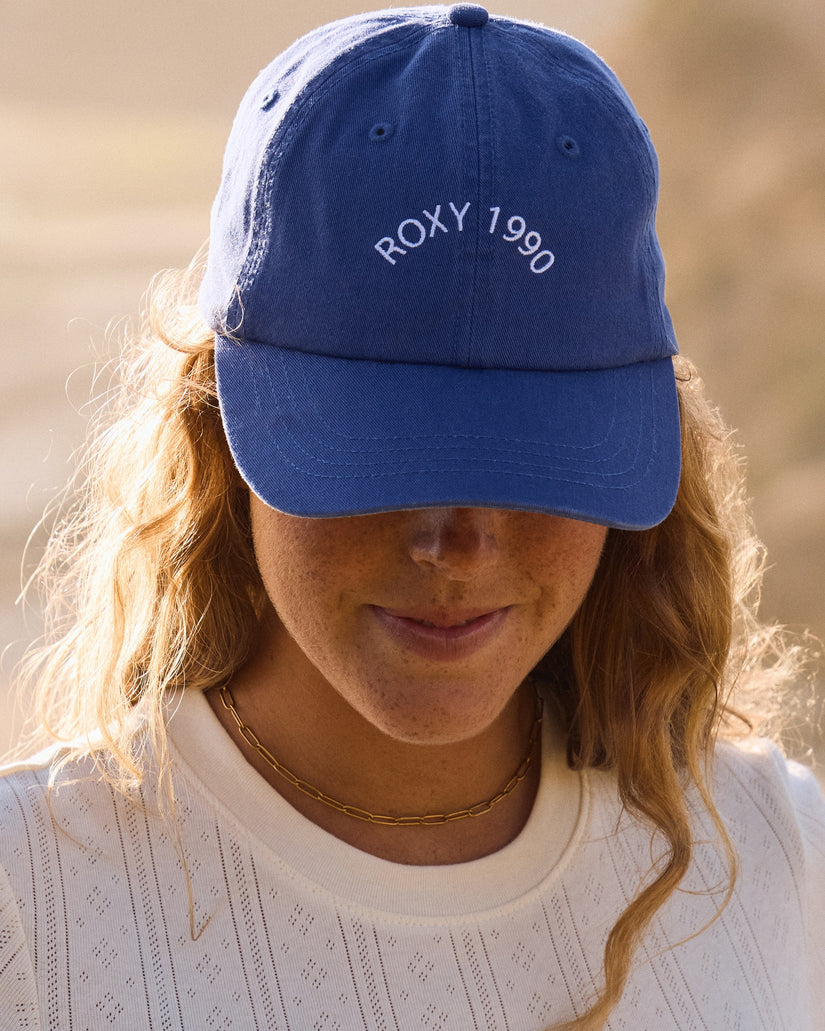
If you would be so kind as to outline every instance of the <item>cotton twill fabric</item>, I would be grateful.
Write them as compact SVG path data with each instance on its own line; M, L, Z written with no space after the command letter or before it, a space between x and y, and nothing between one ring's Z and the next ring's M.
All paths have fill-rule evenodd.
M673 456L680 454L680 428L671 359L599 371L538 374L521 370L461 369L338 359L218 339L217 372L223 418L233 458L246 482L271 507L297 515L323 517L433 506L484 506L541 511L631 529L653 525L672 507L679 481L671 475ZM220 389L228 380L234 389Z
M0 780L0 1031L53 1028L332 1029L539 1029L582 1012L598 980L605 935L650 868L650 834L620 811L614 779L609 774L567 771L550 727L546 731L541 787L531 817L519 838L491 857L453 867L405 867L368 856L334 839L298 815L244 762L202 696L186 694L170 724L178 803L176 832L154 813L152 777L147 778L140 805L112 793L87 765L69 769L48 803L46 765L20 765ZM739 851L741 866L736 892L721 916L696 937L682 941L711 921L724 867L707 820L697 816L695 860L684 887L659 914L639 953L627 990L607 1027L651 1031L698 1028L714 1031L822 1031L825 1011L825 802L810 774L784 761L770 745L719 748L714 794ZM192 926L181 849L192 890Z
M624 528L644 529L665 519L675 500L680 472L679 419L672 359L678 348L664 297L664 264L655 229L658 165L649 133L616 76L591 50L562 33L504 18L455 20L446 7L430 6L360 14L320 28L295 43L258 74L239 107L225 153L221 185L213 207L208 262L199 295L200 312L216 334L217 382L222 415L236 464L249 485L269 506L298 516L337 516L433 505L489 506L550 512Z

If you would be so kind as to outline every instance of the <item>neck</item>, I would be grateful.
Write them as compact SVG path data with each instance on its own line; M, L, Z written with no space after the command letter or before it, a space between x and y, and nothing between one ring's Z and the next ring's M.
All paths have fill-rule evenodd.
M456 813L482 804L500 793L522 764L536 717L533 690L524 684L490 725L470 739L444 744L421 744L395 740L358 714L323 678L291 663L289 644L281 640L273 647L263 646L235 677L230 688L238 715L268 752L295 775L333 798L372 813L396 816ZM246 758L265 779L298 811L328 832L358 848L394 862L425 865L465 862L499 850L518 834L529 816L538 786L541 742L537 740L526 775L498 804L482 814L433 825L390 826L359 820L302 791L273 768L240 730L216 689L209 696L213 709Z

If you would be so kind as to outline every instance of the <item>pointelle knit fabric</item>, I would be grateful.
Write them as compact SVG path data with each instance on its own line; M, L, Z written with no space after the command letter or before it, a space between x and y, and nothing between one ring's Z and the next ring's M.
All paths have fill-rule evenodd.
M538 1031L583 1012L600 982L605 935L649 874L657 847L648 828L622 811L611 774L569 771L551 726L545 728L541 783L532 813L522 833L503 850L479 860L454 866L420 867L389 863L346 845L299 815L245 761L200 694L185 692L169 723L177 803L175 821L159 816L151 773L136 800L112 792L87 761L64 769L50 793L45 758L14 766L0 780L0 1031L117 1031L137 1028L224 1031ZM697 810L695 860L682 889L662 908L636 957L629 984L607 1027L614 1031L823 1031L825 1018L825 802L813 777L764 744L718 747L713 793L739 854L740 870L734 897L714 922L727 872L709 820Z

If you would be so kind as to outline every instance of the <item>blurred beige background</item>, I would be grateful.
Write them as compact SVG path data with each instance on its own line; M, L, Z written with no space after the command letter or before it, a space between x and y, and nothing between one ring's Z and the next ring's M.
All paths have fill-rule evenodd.
M150 277L158 268L184 265L207 236L209 206L218 181L222 149L236 105L257 70L299 34L324 21L359 10L346 0L217 3L210 0L73 0L8 0L3 9L0 62L0 301L2 305L0 398L2 510L0 517L0 643L0 752L19 734L20 716L7 691L12 668L38 627L37 616L16 606L25 541L46 503L68 475L70 454L82 437L96 354L106 349L107 328L135 312ZM491 10L541 21L583 37L615 67L652 130L662 164L661 234L668 263L668 296L683 351L695 360L746 448L758 524L773 562L762 605L765 616L825 635L825 414L825 288L825 4L813 0L506 0Z

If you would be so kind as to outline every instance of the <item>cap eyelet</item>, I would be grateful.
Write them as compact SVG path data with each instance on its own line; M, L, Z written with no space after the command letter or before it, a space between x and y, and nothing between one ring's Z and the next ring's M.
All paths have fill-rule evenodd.
M267 111L273 107L280 97L280 90L275 89L266 94L262 100L260 106L262 110Z
M578 142L569 135L561 135L556 138L556 145L560 152L566 157L572 159L579 157L581 152Z
M382 122L374 125L371 129L369 135L370 139L377 142L387 140L393 135L394 127L391 123Z

